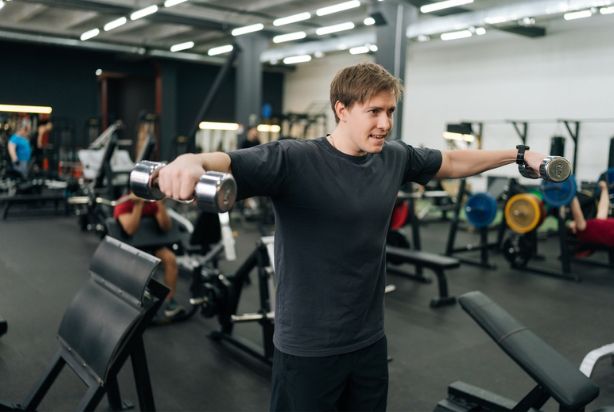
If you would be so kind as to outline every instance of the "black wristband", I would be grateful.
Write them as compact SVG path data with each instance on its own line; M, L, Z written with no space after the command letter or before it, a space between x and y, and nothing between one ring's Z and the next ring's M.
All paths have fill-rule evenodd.
M516 158L516 164L520 165L524 165L525 164L524 155L525 151L530 149L530 147L526 145L517 145L516 148L518 150Z

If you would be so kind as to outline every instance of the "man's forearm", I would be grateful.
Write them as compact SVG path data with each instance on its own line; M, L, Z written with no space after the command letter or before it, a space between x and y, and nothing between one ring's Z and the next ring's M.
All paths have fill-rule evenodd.
M442 166L436 177L445 178L454 178L465 177L474 175L515 162L517 152L516 148L506 150L489 151L483 150L469 150L449 151L443 153Z
M229 155L225 153L221 152L213 152L211 153L204 153L198 154L202 167L206 170L218 171L220 172L229 173L230 171L231 160Z

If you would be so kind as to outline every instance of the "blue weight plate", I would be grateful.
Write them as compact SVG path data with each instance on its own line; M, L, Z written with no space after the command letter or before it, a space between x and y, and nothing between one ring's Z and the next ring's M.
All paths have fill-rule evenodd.
M570 204L577 192L577 187L575 178L572 174L567 180L557 183L548 181L544 181L541 186L542 193L546 204L553 207L559 207Z
M465 206L465 211L468 222L477 228L481 228L489 226L492 223L496 216L497 210L497 202L495 198L488 193L476 193L469 198Z

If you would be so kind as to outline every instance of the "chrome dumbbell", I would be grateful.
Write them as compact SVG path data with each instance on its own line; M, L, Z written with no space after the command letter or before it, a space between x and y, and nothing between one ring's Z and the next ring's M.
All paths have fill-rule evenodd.
M205 211L215 213L223 213L232 208L235 202L237 189L235 180L230 174L212 171L208 171L200 177L194 191L194 198L188 202L196 201L198 207ZM143 161L138 163L130 173L130 188L135 195L149 201L156 201L165 198L165 195L158 189L157 180L160 170L166 164L158 162Z
M517 161L519 171L522 176L529 178L541 178L547 181L560 182L567 180L572 172L572 165L566 158L559 156L549 156L545 157L540 165L538 174L528 167L524 159L524 154L525 150L529 150L529 146L521 145L516 146L518 150Z

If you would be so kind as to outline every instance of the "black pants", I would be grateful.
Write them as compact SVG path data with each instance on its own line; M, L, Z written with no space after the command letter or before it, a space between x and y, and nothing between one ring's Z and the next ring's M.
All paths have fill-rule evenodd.
M273 364L272 395L270 411L385 411L387 402L388 378L387 343L385 337L368 347L346 354L322 357L299 357L286 354L275 349Z

